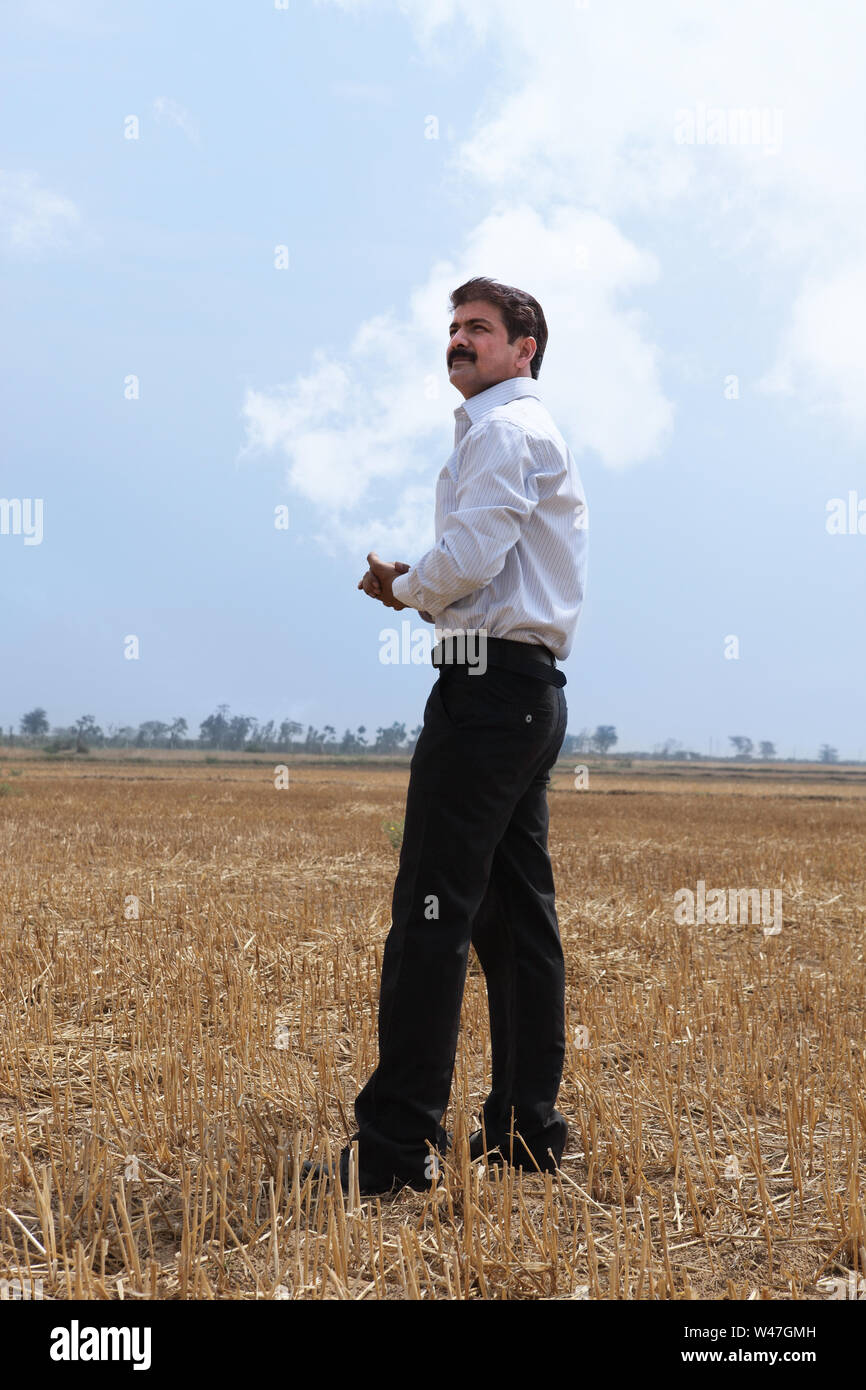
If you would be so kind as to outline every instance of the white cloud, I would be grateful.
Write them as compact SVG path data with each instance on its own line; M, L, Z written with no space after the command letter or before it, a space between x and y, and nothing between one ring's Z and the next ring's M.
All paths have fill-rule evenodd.
M468 235L460 261L435 263L424 284L412 294L404 319L385 314L362 324L342 361L317 352L312 371L286 387L247 393L243 408L247 434L244 456L262 449L281 449L288 459L287 482L292 490L329 514L328 536L356 552L362 536L364 548L386 544L415 550L431 541L432 490L419 488L419 473L435 476L453 445L453 411L463 400L449 382L445 366L450 291L474 274L486 274L533 292L546 310L550 339L539 379L544 399L576 455L591 448L609 465L622 468L658 452L672 428L672 408L660 387L658 354L646 338L641 314L627 303L629 294L657 278L656 259L634 247L611 223L595 214L561 206L545 219L529 206L496 209ZM391 515L361 522L353 514L386 481L400 486L400 500Z
M397 0L395 8L413 22L420 44L429 46L438 32L452 24L464 47L473 40L501 50L498 86L487 91L473 132L455 154L460 169L494 188L519 186L533 203L541 196L575 198L610 215L636 207L649 208L691 192L701 198L714 187L717 204L732 185L742 184L807 205L856 190L863 199L862 128L866 102L862 80L862 54L866 39L866 9L830 0L816 25L814 5L806 0L730 0L722 7L703 7L697 18L691 0L580 7L572 0L545 0L544 5L528 6L524 0L474 0L470 8L455 0ZM783 142L777 155L765 153L765 147L695 147L676 143L675 112L700 104L730 110L782 110Z
M80 213L75 204L64 196L42 186L38 175L30 171L7 171L0 171L0 245L4 250L27 254L35 254L65 247L71 242L71 235L80 223Z
M398 504L389 515L365 514L361 520L340 514L335 520L329 515L326 529L316 532L313 538L326 554L334 556L341 552L353 555L361 565L358 577L363 573L365 557L372 548L381 558L390 561L402 560L408 563L433 546L435 539L433 520L435 497L433 484L409 484L401 487Z
M812 410L838 413L855 433L866 429L866 260L845 268L828 280L809 282L797 298L776 364L759 383L760 389L796 397Z
M425 456L418 449L428 434L442 425L442 406L428 396L442 372L443 349L435 353L430 323L415 317L401 323L386 314L366 321L357 332L343 361L334 361L317 349L311 371L290 384L267 391L248 391L242 408L248 436L241 456L264 449L280 449L288 457L287 483L296 494L327 510L347 511L355 507L378 481L407 475L422 468Z
M189 140L193 143L199 143L199 130L197 121L188 110L171 98L163 97L156 97L153 103L153 110L158 120L165 119L182 130Z
M402 317L382 316L362 325L344 358L316 354L311 372L288 386L246 396L247 452L264 446L286 453L289 486L330 515L324 543L352 545L379 533L405 550L417 528L427 527L420 470L450 443L450 411L459 401L443 370L447 294L462 280L480 272L530 290L549 311L550 343L540 378L545 398L576 454L591 448L610 467L626 467L659 452L670 435L674 410L661 388L659 352L631 298L660 275L660 265L617 228L628 218L652 227L676 214L694 227L697 255L736 257L795 283L790 322L780 324L778 359L763 380L764 389L802 394L813 405L865 427L862 304L866 201L861 134L866 116L861 54L866 46L866 9L829 0L818 23L808 0L735 0L697 14L688 0L581 7L572 0L472 0L326 0L357 19L369 12L403 14L431 65L444 62L457 42L462 73L471 72L475 44L497 60L479 103L474 128L448 161L448 176L461 192L486 193L490 213L469 232L459 260L434 264ZM379 494L397 482L401 499L387 515L360 522L360 507L382 509ZM727 136L722 144L707 136L707 116L717 112ZM737 113L757 113L752 138L730 136L753 125ZM430 380L440 383L438 399L426 390ZM839 270L840 246L851 269ZM694 114L690 135L682 114Z
M507 0L393 0L391 11L407 18L431 64L458 45L462 72L470 71L476 44L497 56L496 75L480 103L474 129L453 153L450 177L488 190L491 198L515 193L541 209L559 201L595 209L610 219L676 214L694 220L695 232L716 255L748 257L747 265L794 277L794 307L789 325L781 324L778 360L768 379L782 380L796 369L803 317L821 316L820 302L850 317L835 288L840 248L847 259L866 260L866 178L862 134L866 124L866 85L861 77L866 39L866 6L827 0L817 21L813 0L730 0L722 6L696 6L689 0L578 5L575 0L545 0L540 6ZM782 139L742 143L677 142L677 112L701 110L778 112ZM858 376L845 347L857 330L843 325L838 348L826 347L812 381L815 403L851 419ZM330 0L357 15L367 7L362 0Z

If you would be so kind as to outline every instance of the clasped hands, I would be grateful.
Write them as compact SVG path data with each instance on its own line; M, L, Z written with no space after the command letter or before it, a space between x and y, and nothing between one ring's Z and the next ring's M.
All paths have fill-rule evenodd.
M408 571L411 567L403 562L395 562L391 564L381 561L375 552L370 552L367 557L368 569L356 587L372 597L378 599L386 606L400 611L407 606L392 594L392 583L397 576ZM420 615L427 621L433 621L432 617L422 610Z

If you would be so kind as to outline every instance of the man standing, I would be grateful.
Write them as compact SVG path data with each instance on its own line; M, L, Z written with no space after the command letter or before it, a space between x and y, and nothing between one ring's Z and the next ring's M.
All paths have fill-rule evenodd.
M434 545L415 565L385 564L372 551L359 588L393 609L411 606L446 633L432 655L441 672L425 706L423 727L412 757L402 845L382 968L378 1025L379 1063L355 1101L360 1193L429 1187L450 1139L441 1123L449 1101L470 941L486 975L491 1035L492 1083L469 1153L498 1161L546 1171L558 1167L569 1130L555 1106L565 1055L564 967L548 848L547 784L566 732L565 677L555 664L570 653L584 594L588 511L576 463L540 397L537 381L548 330L539 302L522 291L479 276L454 291L446 359L450 378L465 400L455 411L455 449L438 477ZM350 1146L340 1154L339 1178L348 1191ZM302 1174L323 1178L326 1165L306 1163Z

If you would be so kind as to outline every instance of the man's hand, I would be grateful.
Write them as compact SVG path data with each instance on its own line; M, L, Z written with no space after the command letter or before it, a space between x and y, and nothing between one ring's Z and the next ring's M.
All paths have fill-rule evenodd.
M391 588L394 578L408 571L411 567L403 562L395 562L390 565L381 561L375 552L370 552L367 557L369 568L356 587L372 597L380 599L383 604L396 610L401 610L408 606L394 597Z

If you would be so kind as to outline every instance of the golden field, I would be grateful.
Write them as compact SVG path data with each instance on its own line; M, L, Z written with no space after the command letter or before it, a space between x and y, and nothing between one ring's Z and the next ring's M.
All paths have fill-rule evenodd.
M353 1130L352 1099L375 1065L378 982L398 855L385 826L403 818L407 762L291 759L288 788L274 788L275 757L101 754L55 761L28 750L0 749L0 1276L53 1299L825 1299L850 1270L866 1272L864 973L866 769L562 761L551 778L551 844L566 965L570 1044L558 1106L570 1122L570 1141L559 1175L500 1173L469 1162L464 1140L490 1082L484 974L471 954L448 1127L457 1143L437 1190L361 1200L298 1185L299 1159L334 1156ZM711 887L781 889L783 929L772 936L756 923L677 925L673 894L702 880ZM589 787L574 787L574 765L590 762Z

